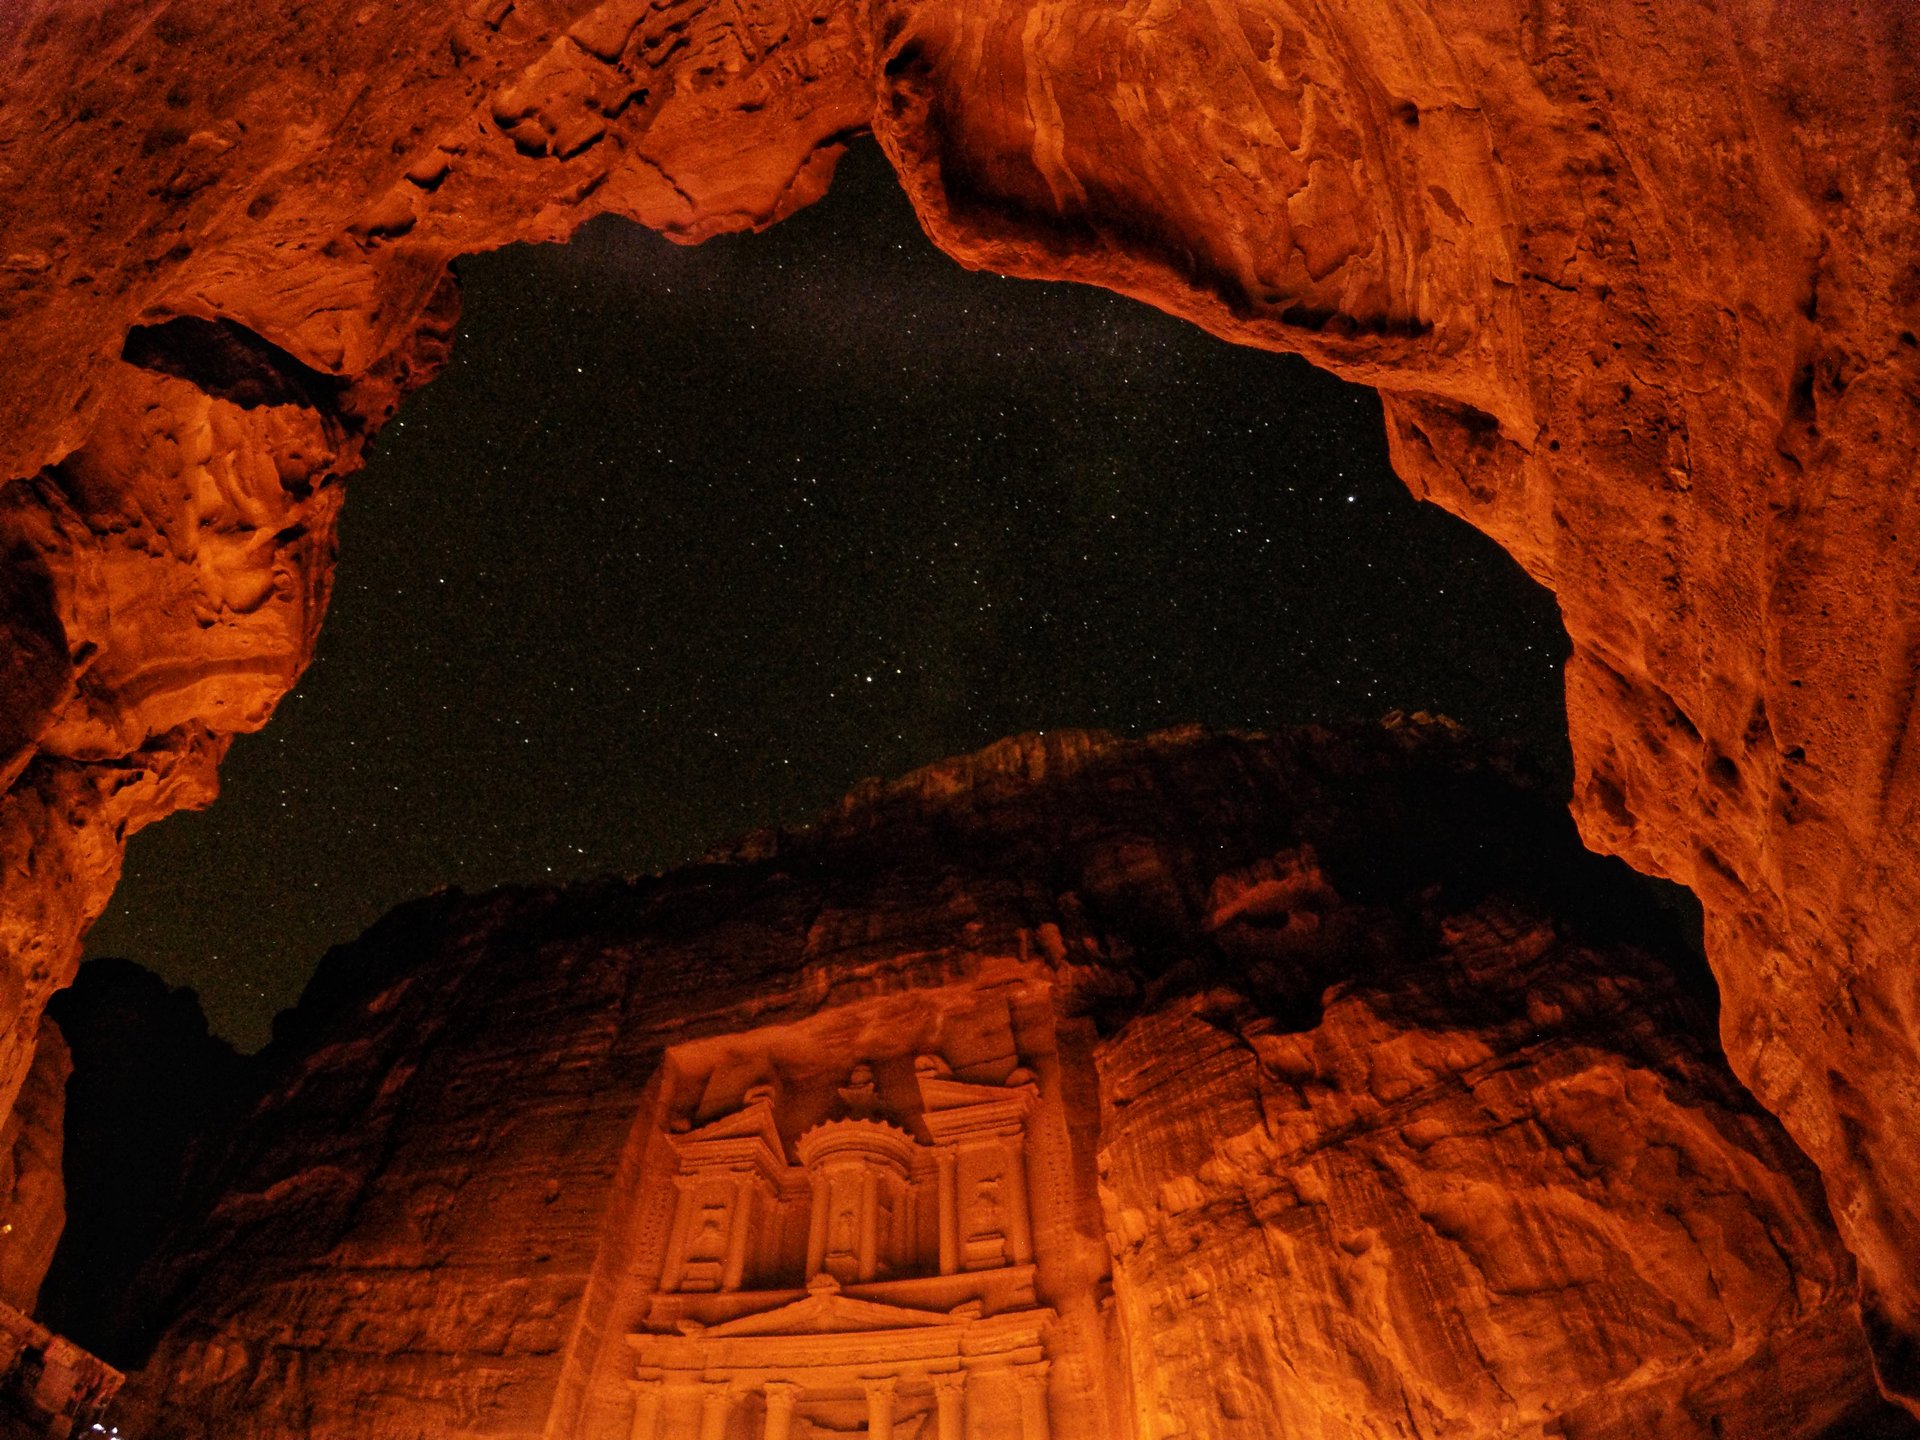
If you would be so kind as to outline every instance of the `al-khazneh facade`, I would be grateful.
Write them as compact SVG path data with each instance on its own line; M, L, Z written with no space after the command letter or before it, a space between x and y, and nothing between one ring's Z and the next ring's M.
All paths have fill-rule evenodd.
M879 1440L1074 1440L1099 1434L1085 1393L1104 1387L1094 1278L1076 1261L1074 1165L1048 1006L941 992L883 1004L874 1016L830 1015L809 1033L779 1030L683 1047L669 1056L664 1113L643 1171L641 1273L655 1276L639 1325L623 1337L631 1358L630 1440L794 1440L861 1433Z

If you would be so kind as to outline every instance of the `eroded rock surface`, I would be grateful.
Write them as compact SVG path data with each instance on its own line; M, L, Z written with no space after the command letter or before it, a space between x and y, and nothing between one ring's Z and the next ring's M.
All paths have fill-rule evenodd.
M1844 1266L1827 1246L1809 1169L1732 1081L1669 972L1628 952L1570 946L1550 923L1494 904L1433 922L1434 951L1414 971L1356 976L1330 992L1318 1024L1304 1030L1238 986L1219 985L1130 1024L1101 1054L1104 1176L1124 1327L1145 1355L1135 1365L1143 1434L1386 1436L1562 1433L1587 1437L1699 1437L1866 1433L1874 1412L1851 1377L1859 1353ZM1269 943L1256 914L1252 943Z
M658 879L420 899L329 956L266 1054L259 1102L192 1183L197 1200L142 1273L121 1343L149 1352L120 1421L145 1437L461 1434L627 1440L640 1402L660 1435L694 1433L705 1377L751 1359L764 1331L834 1324L859 1332L810 1349L870 1377L895 1345L858 1306L894 1304L966 1333L955 1369L973 1440L1020 1434L1030 1393L1059 1437L1813 1436L1916 1433L1877 1393L1853 1311L1854 1276L1811 1167L1727 1070L1713 1043L1712 987L1638 884L1581 849L1566 818L1443 723L1262 739L1181 732L1134 743L1066 732L1014 741L859 792L808 831L765 835ZM883 1150L882 1194L894 1197L874 1270L808 1184L833 1123ZM868 1422L858 1393L801 1387L790 1395L794 1436L843 1434ZM720 1398L724 1440L759 1435L776 1386L753 1368ZM931 1438L942 1399L922 1364L886 1393L906 1432ZM1021 1138L1022 1165L963 1150L951 1181L933 1153L955 1130Z
M13 782L0 811L0 1102L21 1083L44 997L67 979L132 828L210 795L224 736L260 724L309 656L332 568L331 519L365 430L428 371L446 319L448 258L515 239L559 239L595 212L617 211L685 239L769 223L821 193L845 136L875 130L936 240L966 263L1112 285L1245 342L1291 349L1383 390L1397 467L1413 489L1484 528L1558 595L1575 650L1567 673L1581 825L1588 842L1693 887L1705 904L1730 1058L1818 1164L1861 1270L1884 1382L1920 1397L1920 1030L1910 957L1920 911L1912 603L1920 551L1910 473L1920 436L1920 20L1911 6L1237 0L1109 6L868 0L479 0L454 8L26 0L0 13L0 180L10 204L0 244L0 476L1 585L0 773Z
M7 1219L0 1235L0 1304L31 1313L64 1226L66 1204L63 1164L64 1089L71 1070L70 1054L58 1029L44 1021L27 1080L0 1136L0 1196L4 1196Z

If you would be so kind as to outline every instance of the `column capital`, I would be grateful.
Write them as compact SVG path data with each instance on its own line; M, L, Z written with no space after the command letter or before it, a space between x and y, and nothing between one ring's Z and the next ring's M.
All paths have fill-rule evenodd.
M895 1395L898 1385L897 1375L887 1377L862 1379L865 1387L868 1413L868 1440L893 1440L895 1433Z
M964 1440L967 1385L969 1377L965 1369L944 1372L935 1372L929 1376L933 1388L937 1414L936 1420L937 1440Z
M702 1405L698 1440L725 1440L725 1433L737 1390L736 1382L730 1378L715 1379L709 1378L702 1381Z
M632 1399L632 1412L627 1440L657 1440L665 1386L662 1379L657 1376L637 1376L629 1379L628 1384Z
M1050 1440L1051 1429L1050 1408L1047 1380L1051 1366L1046 1359L1013 1366L1014 1376L1019 1393L1022 1417L1021 1430L1022 1440Z
M794 1415L803 1388L797 1383L775 1379L764 1382L761 1387L764 1397L765 1409L762 1435L764 1440L790 1440Z

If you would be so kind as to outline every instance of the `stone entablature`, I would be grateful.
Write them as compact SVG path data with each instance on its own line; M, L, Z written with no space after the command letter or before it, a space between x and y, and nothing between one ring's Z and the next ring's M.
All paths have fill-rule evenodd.
M840 1287L846 1296L879 1304L929 1310L945 1314L971 1302L979 1304L984 1315L1037 1306L1034 1266L1009 1266L995 1271L889 1280ZM651 1331L683 1333L683 1321L695 1325L714 1326L804 1299L811 1292L806 1287L713 1294L655 1294L649 1305L645 1322Z
M975 1301L946 1314L847 1296L830 1273L821 1273L800 1300L711 1327L683 1323L684 1334L629 1336L635 1358L633 1440L686 1436L707 1440L728 1440L737 1421L757 1422L763 1440L794 1440L796 1415L803 1403L838 1432L863 1417L871 1440L893 1440L903 1411L916 1418L932 1414L937 1440L961 1440L970 1435L1020 1436L1020 1440L1050 1440L1045 1335L1055 1316L1049 1308L1025 1308L988 1316Z

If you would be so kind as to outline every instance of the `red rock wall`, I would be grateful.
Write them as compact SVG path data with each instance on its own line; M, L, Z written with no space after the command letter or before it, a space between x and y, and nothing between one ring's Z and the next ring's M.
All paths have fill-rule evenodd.
M69 1051L57 1027L44 1021L29 1072L0 1137L0 1203L4 1203L6 1220L0 1223L0 1305L31 1313L63 1228L66 1198L63 1175L64 1089L71 1070Z
M1580 851L1570 825L1443 728L1248 741L1187 734L1125 744L1066 734L1007 744L859 794L809 834L758 837L734 854L655 880L416 901L329 958L270 1054L267 1090L135 1290L147 1361L119 1424L147 1438L462 1435L627 1440L636 1334L656 1297L673 1168L663 1117L731 1075L735 1091L761 1077L752 1057L776 1054L789 1079L919 1050L953 1017L998 1010L962 1047L1033 1067L1050 1140L1032 1150L1034 1240L1051 1306L1054 1435L1417 1437L1542 1434L1852 1440L1917 1432L1877 1396L1852 1307L1853 1265L1832 1230L1815 1173L1717 1056L1703 979L1620 875ZM760 1434L744 1411L726 1440Z
M1851 1432L1865 1422L1853 1369L1859 1353L1848 1266L1826 1244L1816 1176L1778 1131L1762 1120L1689 1024L1666 976L1620 955L1572 951L1549 925L1493 907L1443 922L1431 970L1387 984L1358 977L1330 993L1319 1024L1300 1032L1234 987L1220 987L1136 1021L1102 1051L1103 1173L1119 1303L1144 1435L1384 1437L1524 1433L1552 1418L1578 1436L1685 1440Z
M688 238L769 223L821 193L842 136L876 130L937 241L967 263L1109 284L1246 342L1294 350L1384 391L1397 466L1411 487L1483 528L1558 594L1574 645L1567 687L1586 839L1702 897L1733 1064L1818 1163L1866 1282L1867 1315L1889 1387L1920 1396L1920 1149L1913 1137L1920 1064L1909 954L1920 906L1910 746L1916 534L1907 475L1920 440L1920 40L1912 7L1341 0L1108 9L1030 4L495 0L436 10L150 0L104 8L30 0L0 14L0 175L12 204L0 256L0 467L6 553L0 823L0 1100L20 1084L44 995L69 977L81 934L110 891L124 834L182 804L205 803L225 735L260 723L307 658L332 567L328 528L357 435L426 372L449 257L519 238L555 238L608 209ZM120 360L132 329L182 316L231 319L341 387L329 399L228 409ZM173 370L224 389L201 354Z

